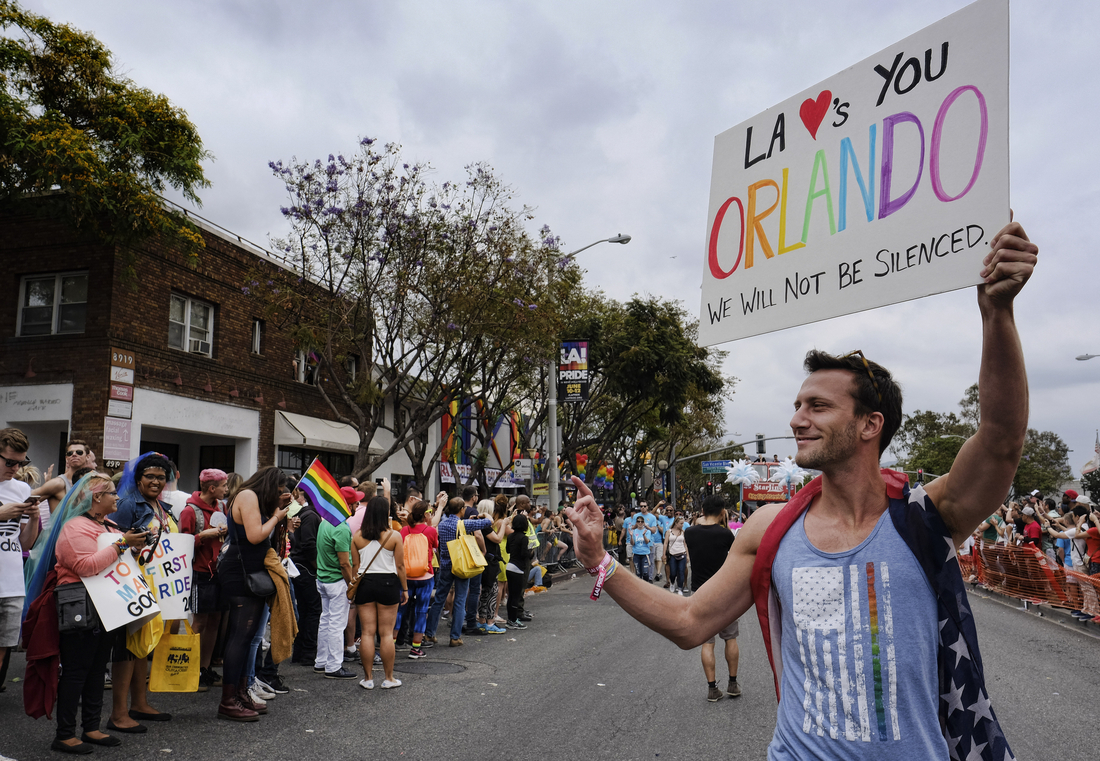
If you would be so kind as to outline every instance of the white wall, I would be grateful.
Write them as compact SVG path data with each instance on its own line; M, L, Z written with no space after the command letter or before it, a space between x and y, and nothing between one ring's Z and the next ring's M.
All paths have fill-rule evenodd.
M137 456L141 439L180 444L180 465L184 477L181 489L185 490L191 486L190 477L197 481L198 445L236 444L235 470L246 478L258 468L257 458L260 415L258 411L242 407L199 400L136 387L134 396L133 419L133 433L131 437L131 458Z
M0 427L12 427L20 429L28 437L30 444L28 454L33 464L44 473L51 464L55 465L54 474L64 470L64 462L59 460L59 447L62 435L67 437L70 427L73 393L73 385L69 383L12 386L0 388Z

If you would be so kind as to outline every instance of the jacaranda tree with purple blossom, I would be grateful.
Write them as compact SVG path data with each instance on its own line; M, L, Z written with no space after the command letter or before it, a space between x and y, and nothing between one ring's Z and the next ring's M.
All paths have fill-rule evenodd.
M381 462L403 448L410 454L418 483L438 458L454 454L428 445L428 429L440 419L452 400L464 405L476 400L491 424L515 399L515 389L551 354L560 316L548 304L546 272L557 252L547 231L537 240L526 233L531 211L513 207L511 192L484 164L469 165L465 182L429 183L427 166L403 161L399 146L365 138L352 156L330 155L327 160L271 162L272 173L285 185L289 201L282 211L290 230L271 242L284 269L276 279L254 277L246 287L263 305L268 319L291 329L297 345L317 362L316 385L336 418L356 428L361 440L354 467L358 477L367 478ZM554 280L560 290L568 287L568 278Z

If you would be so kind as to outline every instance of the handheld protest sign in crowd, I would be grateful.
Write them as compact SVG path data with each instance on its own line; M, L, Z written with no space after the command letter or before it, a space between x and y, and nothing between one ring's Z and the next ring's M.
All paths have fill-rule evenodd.
M124 625L140 626L162 612L155 595L147 582L136 559L127 551L119 557L117 562L95 576L83 578L83 582L94 604L105 631L112 631ZM101 548L112 544L118 535L106 534L98 536L97 543Z
M700 343L711 345L977 284L991 237L1009 221L1008 86L1008 0L981 0L715 137L700 315Z

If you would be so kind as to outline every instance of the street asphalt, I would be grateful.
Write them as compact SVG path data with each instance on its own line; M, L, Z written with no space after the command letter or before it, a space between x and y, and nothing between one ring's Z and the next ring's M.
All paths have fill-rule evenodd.
M201 694L154 694L152 704L174 715L172 722L151 725L147 735L125 735L122 748L97 748L91 758L140 759L406 759L523 761L527 759L763 759L777 713L772 680L754 611L741 618L741 697L708 704L698 651L682 651L632 620L606 595L597 604L589 601L590 580L564 578L549 591L529 598L528 608L536 617L527 630L487 637L466 636L464 648L435 647L423 661L408 661L399 651L398 676L404 683L400 689L365 691L354 681L325 680L304 666L284 664L281 671L292 691L269 702L269 714L256 724L240 724L215 720L219 688ZM1017 757L1031 760L1056 752L1060 761L1092 761L1100 744L1097 697L1100 680L1100 640L1084 631L1098 627L1033 616L1005 601L976 591L971 593L991 699ZM20 684L25 659L16 653L5 692L0 697L0 756L19 761L62 757L49 749L55 725L46 719L32 720L22 710Z

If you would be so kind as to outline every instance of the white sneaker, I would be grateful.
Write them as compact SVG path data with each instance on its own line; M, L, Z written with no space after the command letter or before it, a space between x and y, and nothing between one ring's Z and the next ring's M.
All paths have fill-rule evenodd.
M265 683L258 679L254 679L250 688L250 693L259 697L264 701L272 699L276 697L276 693Z
M381 687L383 689L390 689L399 687L403 684L400 680L395 678L393 681L387 679L382 682Z
M681 589L679 589L675 592L680 596L684 596L683 590Z
M277 697L277 694L271 686L259 678L255 678L252 684L262 699L267 700Z
M364 679L359 681L359 686L367 690L373 690L375 685L373 680Z
M249 689L249 695L251 700L258 708L262 708L266 707L266 702L260 695L254 687Z

